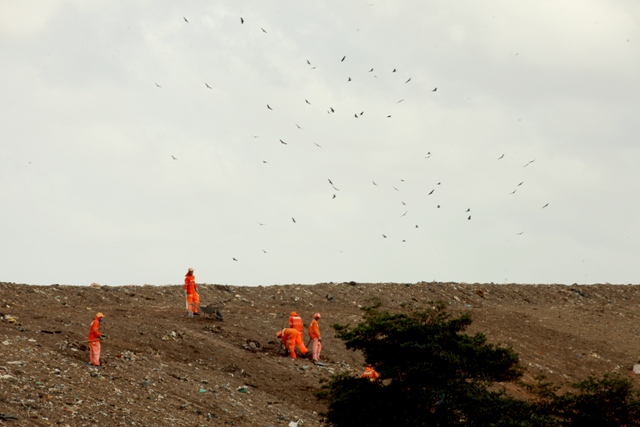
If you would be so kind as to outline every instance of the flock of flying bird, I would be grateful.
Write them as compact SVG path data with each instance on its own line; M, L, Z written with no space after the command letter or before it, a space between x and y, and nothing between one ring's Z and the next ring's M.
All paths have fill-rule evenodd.
M337 199L337 194L340 190L329 177L327 181L334 191L330 199ZM470 221L472 219L471 212L471 208L467 208L465 212L466 220ZM335 114L337 109L333 106L329 106L326 111L329 115ZM517 184L515 189L507 194L512 195L525 183L522 181ZM318 67L307 59L306 63L313 71ZM354 113L353 117L357 119L362 117L365 113L364 111ZM344 63L347 59L347 55L343 55L339 60L339 63ZM405 85L411 82L413 78L409 77L403 81ZM288 145L288 143L279 137L278 139L281 145ZM434 194L436 188L432 188L426 195L430 196ZM266 109L270 111L274 111L273 107L267 102ZM525 168L532 164L535 159L523 164ZM241 16L239 20L241 25L245 24L245 19ZM428 151L424 159L431 158L432 153ZM354 81L351 76L346 76L346 81L350 82ZM214 89L205 81L204 86L208 89ZM397 68L390 68L390 73L397 73ZM409 211L405 210L399 217L405 217ZM304 99L305 104L309 105L313 104L308 99ZM387 234L381 233L382 239L388 239ZM434 87L430 92L434 93L438 91L438 87ZM505 153L496 158L501 161L505 156ZM291 217L292 224L297 224L295 217ZM260 30L265 34L269 34L264 28L260 27ZM395 103L397 104L402 103L406 99L402 98ZM164 87L156 82L155 85L158 89ZM367 73L373 73L375 68L370 68ZM302 127L296 123L293 124L302 131ZM372 184L377 187L380 186L372 179ZM183 17L184 22L189 24L189 20L185 17ZM263 226L266 224L258 221L258 226ZM315 146L322 148L320 144L314 142ZM396 191L401 191L395 186L391 187ZM548 202L541 208L543 209L549 206ZM515 234L520 236L525 232L522 231ZM178 160L174 155L170 155L173 160ZM387 114L385 118L391 118L392 114ZM238 261L238 258L232 257L232 261ZM437 203L436 208L440 209L441 205ZM262 253L268 253L266 250L262 249ZM252 135L253 138L258 138L258 135ZM403 200L401 205L406 206L406 204ZM437 186L441 186L441 182L437 182ZM420 228L417 223L414 228ZM403 238L401 242L407 242ZM266 164L266 160L261 161Z

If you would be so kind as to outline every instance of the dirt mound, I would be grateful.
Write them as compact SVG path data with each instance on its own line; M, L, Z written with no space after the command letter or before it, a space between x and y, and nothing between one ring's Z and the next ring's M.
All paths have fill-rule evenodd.
M295 285L260 287L199 286L202 305L221 307L222 321L214 313L188 319L181 286L35 286L0 282L0 413L18 417L4 424L19 426L74 426L113 425L154 426L247 425L284 426L302 419L304 427L320 426L324 406L314 396L321 379L340 371L361 372L364 363L360 354L346 350L342 342L333 336L332 323L356 323L362 318L360 307L373 297L379 297L388 310L409 310L427 306L430 301L442 300L450 305L451 312L470 311L474 321L469 332L484 332L491 342L512 345L527 368L525 380L541 374L555 382L564 384L607 372L621 372L636 379L630 368L639 360L636 339L640 287L621 285L507 285L450 283L368 284L350 282L339 284ZM291 310L297 311L308 325L314 312L322 313L323 367L303 358L294 361L282 355L274 334L286 323ZM88 366L87 332L97 310L106 315L101 331L111 336L103 343L101 368ZM523 393L519 388L510 386L512 393Z

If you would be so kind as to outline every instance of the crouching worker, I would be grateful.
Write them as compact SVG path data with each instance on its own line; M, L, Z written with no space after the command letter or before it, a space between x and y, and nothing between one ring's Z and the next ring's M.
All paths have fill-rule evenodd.
M291 358L295 360L297 357L295 350L296 343L299 339L299 333L296 329L292 328L285 328L277 333L276 337L281 339L283 344L289 351ZM303 355L307 355L307 350L303 343L303 347L298 346L300 351Z
M374 382L379 379L379 375L372 366L371 364L367 364L365 370L361 375L360 378L364 378L368 379L373 382Z
M103 339L103 337L108 337L108 335L100 333L100 324L103 320L104 316L101 312L98 312L95 317L91 324L88 339L90 350L90 364L96 366L100 366L100 361L101 345L100 343Z

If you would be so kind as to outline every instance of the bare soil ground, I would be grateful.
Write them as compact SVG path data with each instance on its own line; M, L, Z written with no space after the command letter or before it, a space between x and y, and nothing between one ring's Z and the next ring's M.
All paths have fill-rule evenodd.
M12 415L18 419L0 423L15 426L286 426L300 420L299 427L321 426L324 404L314 396L322 379L341 371L362 372L362 355L346 350L342 342L334 337L332 323L357 323L361 318L361 308L372 297L379 297L388 310L410 310L428 306L431 301L445 301L453 313L469 311L474 321L468 333L484 332L491 342L513 346L527 370L524 379L529 381L541 374L557 384L566 384L608 372L619 372L638 381L631 371L640 354L636 340L640 286L622 285L546 285L435 283L389 284L348 283L254 287L199 285L201 305L221 305L224 321L208 316L187 318L181 286L36 286L0 282L0 413ZM321 357L326 366L316 366L303 357L295 361L281 354L274 334L285 324L291 310L297 311L308 325L314 312L320 312L324 348ZM98 310L106 315L101 330L111 336L102 343L102 367L87 366L89 355L86 340L90 323ZM509 392L526 397L523 388L507 384Z

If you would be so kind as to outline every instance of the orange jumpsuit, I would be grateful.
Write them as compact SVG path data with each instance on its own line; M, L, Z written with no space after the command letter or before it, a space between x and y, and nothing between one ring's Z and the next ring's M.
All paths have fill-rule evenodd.
M195 275L187 273L185 277L185 281L184 288L186 293L187 307L189 312L194 314L198 312L199 302L199 295L197 291L197 286L195 282Z
M321 334L320 336L319 326L317 320L314 318L308 328L308 332L310 337L312 341L312 352L313 356L312 357L313 361L319 361L321 349L322 349L322 343L320 342Z
M360 378L367 378L371 381L375 381L379 378L379 374L376 372L374 368L369 365L365 368L365 371L361 374Z
M88 335L88 339L90 350L90 365L100 366L100 355L101 351L100 338L102 335L99 330L100 326L100 320L97 316L91 323L90 330Z
M286 328L278 333L277 337L280 337L285 347L289 349L290 356L295 360L297 358L295 350L295 346L299 338L300 334L296 329L290 328ZM302 354L307 354L307 348L301 348L298 346Z
M298 316L296 312L291 312L289 320L289 326L299 332L299 334L296 339L296 343L298 347L303 354L307 354L308 350L303 342L304 338L304 327L303 322L300 316Z

